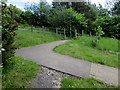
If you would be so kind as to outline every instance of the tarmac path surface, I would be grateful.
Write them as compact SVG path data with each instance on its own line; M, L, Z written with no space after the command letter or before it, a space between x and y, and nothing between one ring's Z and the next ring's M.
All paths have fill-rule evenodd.
M57 70L65 73L79 77L93 77L99 80L101 80L107 83L111 84L118 85L118 69L116 68L111 67L103 65L97 64L87 61L71 57L71 56L62 55L54 52L53 50L55 47L68 41L69 40L59 40L61 41L56 41L51 43L43 44L30 47L20 49L16 50L16 55L19 56L24 57L22 58L27 59L38 63L39 64L49 68Z

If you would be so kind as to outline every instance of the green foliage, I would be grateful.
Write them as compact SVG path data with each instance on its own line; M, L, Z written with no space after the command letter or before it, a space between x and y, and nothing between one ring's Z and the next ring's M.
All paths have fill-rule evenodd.
M95 32L91 29L93 29L93 23L96 19L98 16L108 16L109 15L109 11L105 8L104 9L100 3L98 7L96 4L92 4L89 0L88 2L71 2L71 5L72 9L78 13L84 14L84 16L87 20L88 27L86 31L84 32L89 33L90 31ZM56 9L61 8L66 9L70 8L69 2L53 2L53 8L58 8Z
M109 85L101 81L97 80L93 78L81 78L81 80L76 78L63 78L61 81L61 89L64 88L117 88L117 86Z
M49 7L48 3L44 2L40 2L37 4L33 4L26 6L26 11L24 15L23 15L28 23L28 24L36 26L48 26L48 16L50 12L50 5Z
M97 7L89 2L71 2L71 8L74 8L72 9L78 13L84 14L87 19L89 18L90 19L94 20L96 18L96 14L97 12L96 11ZM53 8L58 8L56 9L61 8L66 9L70 8L70 3L68 2L53 2L52 5L53 3ZM93 8L94 8L94 9L93 10Z
M79 33L83 28L85 31L86 26L87 28L87 23L85 18L84 15L85 14L81 14L76 12L71 8L67 9L64 10L64 9L58 11L55 9L54 8L53 12L49 18L49 22L52 26L56 27L65 28L67 29L67 33L71 32L70 31L70 24L71 22L72 33L74 34L75 33L75 29L79 30Z
M109 16L109 12L108 9L104 8L103 8L101 4L99 4L98 9L98 16Z
M105 33L104 36L113 37L111 36L118 37L116 35L118 34L119 28L119 24L118 26L120 19L120 17L98 17L94 23L95 27L96 27L100 26L104 32Z
M62 8L61 10L55 9L51 9L51 12L49 16L48 21L52 27L63 27L64 26L64 22L63 24L64 20L63 16L64 16Z
M102 29L99 25L97 29L95 29L96 34L98 37L99 40L101 36L102 35L105 33L102 31Z
M3 41L2 45L5 50L5 51L2 52L2 56L3 64L4 66L8 61L9 63L10 58L13 56L14 56L15 45L13 44L14 42L15 30L16 30L18 25L15 19L16 15L14 11L14 9L13 5L10 5L8 8L5 3L2 3L2 41Z
M33 23L34 18L32 13L30 11L26 11L22 13L21 16L23 20L25 20L26 23L30 25L34 24ZM22 22L23 24L23 21Z
M115 2L114 7L112 9L112 13L113 15L117 15L120 16L120 1L118 0L119 1Z
M111 38L101 38L101 40L97 43L96 47L93 47L92 44L92 40L97 40L97 38L95 37L81 36L83 37L79 37L77 40L73 40L69 42L68 42L56 47L54 50L59 53L66 55L73 56L73 57L81 59L86 60L97 63L106 65L118 68L118 53L120 52L118 48L118 44L119 40ZM112 42L114 43L111 43Z
M98 36L98 40L101 40L100 39L102 34L103 36L104 32L103 32L101 27L99 25L96 31L96 35ZM97 42L93 42L96 48L98 42L100 42L98 41Z
M13 57L11 58L12 60L7 68L3 69L2 82L2 88L32 88L29 82L31 79L35 78L36 75L40 67L39 65L31 61L26 60L19 57Z

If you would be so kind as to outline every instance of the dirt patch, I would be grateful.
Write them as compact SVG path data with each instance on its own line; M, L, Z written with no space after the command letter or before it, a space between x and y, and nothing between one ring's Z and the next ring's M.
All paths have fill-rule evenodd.
M61 72L54 70L44 67L42 67L35 80L32 81L32 84L33 88L60 88L60 84L62 83L60 83L62 78L65 77L73 77L75 76L71 76L67 74L65 74Z

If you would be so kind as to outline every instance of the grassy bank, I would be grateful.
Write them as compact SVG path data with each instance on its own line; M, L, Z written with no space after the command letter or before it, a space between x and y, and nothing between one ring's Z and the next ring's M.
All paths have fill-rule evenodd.
M118 48L118 41L117 39L107 38L101 38L101 39L96 45L96 47L93 46L92 40L96 40L96 37L95 37L81 36L83 37L79 37L78 39L67 42L61 45L56 47L54 50L55 51L62 54L72 56L76 58L77 58L81 59L86 60L97 63L110 66L118 68L118 53L120 52Z
M29 81L33 79L33 77L34 79L37 73L40 68L41 67L37 64L31 61L25 60L19 57L14 57L13 56L12 61L9 66L6 67L8 68L3 69L2 85L3 88L30 88L31 86Z
M9 66L6 67L8 68L3 69L2 83L2 87L5 88L30 88L31 86L30 81L34 78L35 78L36 75L40 67L39 65L31 61L25 60L19 57L13 57L11 61L12 61ZM41 30L36 30L32 32L31 31L29 27L23 27L25 28L20 28L20 29L16 31L16 35L17 34L15 38L15 45L17 45L17 48L21 48L31 46L37 45L50 42L55 41L62 39L63 39L63 37L59 35L57 35L54 33L46 31L40 31L43 29L39 28L36 28Z
M35 29L32 33L29 29L28 31L28 28L21 28L15 32L17 33L15 40L15 43L19 49L20 48L31 46L42 44L47 43L54 41L60 40L64 38L60 35L56 35L55 33L46 31L36 30Z
M81 80L74 78L63 78L61 81L61 88L117 88L117 86L115 86L109 85L101 81L99 81L93 78L82 78Z

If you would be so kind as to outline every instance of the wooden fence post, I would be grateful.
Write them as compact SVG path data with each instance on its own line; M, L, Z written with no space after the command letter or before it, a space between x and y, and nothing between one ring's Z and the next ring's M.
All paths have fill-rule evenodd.
M84 30L82 30L82 37L84 34Z
M66 40L66 32L64 27L64 37Z
M31 32L33 32L33 25L31 25Z
M58 34L58 29L56 27L56 34Z
M75 36L77 39L77 30L75 28Z
M92 36L91 32L90 31L90 36Z
M44 31L44 26L42 26L42 31Z

